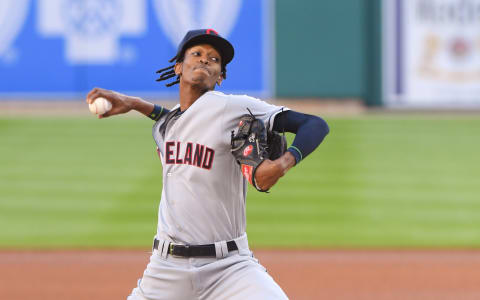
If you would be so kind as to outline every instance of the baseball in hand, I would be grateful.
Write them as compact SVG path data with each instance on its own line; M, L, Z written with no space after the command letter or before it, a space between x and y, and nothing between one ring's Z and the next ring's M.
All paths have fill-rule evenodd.
M89 110L94 114L103 114L110 110L112 108L112 104L106 99L102 97L97 97L92 104L89 104Z

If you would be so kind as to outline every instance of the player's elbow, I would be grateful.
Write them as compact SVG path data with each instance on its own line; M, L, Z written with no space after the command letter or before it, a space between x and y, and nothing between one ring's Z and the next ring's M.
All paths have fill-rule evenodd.
M320 133L324 136L326 136L330 131L330 129L326 121L320 117L316 116L313 117L315 118L312 118L311 122L313 122L312 127L314 128Z

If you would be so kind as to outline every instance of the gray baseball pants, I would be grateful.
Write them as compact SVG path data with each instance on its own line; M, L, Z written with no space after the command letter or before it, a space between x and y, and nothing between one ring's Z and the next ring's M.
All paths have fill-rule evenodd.
M217 243L217 258L202 258L198 257L190 258L174 257L163 251L154 250L143 276L138 282L138 286L132 290L132 294L128 296L127 300L205 300L209 299L222 300L232 300L249 299L253 300L288 299L284 292L253 256L248 247L246 235L235 240L239 250L228 252L222 251L223 242Z

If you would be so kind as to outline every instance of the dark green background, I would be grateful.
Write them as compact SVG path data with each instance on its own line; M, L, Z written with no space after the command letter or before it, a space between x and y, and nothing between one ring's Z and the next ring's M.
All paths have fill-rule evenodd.
M381 60L380 43L381 22L380 7L380 0L294 1L280 0L276 2L276 97L318 97L361 98L371 105L380 103L380 88L381 84L380 64Z

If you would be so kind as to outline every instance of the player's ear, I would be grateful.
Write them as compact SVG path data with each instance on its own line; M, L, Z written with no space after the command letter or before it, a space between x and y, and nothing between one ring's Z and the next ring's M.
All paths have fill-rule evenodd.
M218 78L216 82L217 85L220 86L221 86L221 84L223 81L223 73L221 73Z
M177 62L174 67L175 74L178 76L179 76L182 74L181 70L182 72L182 67L183 63L181 62Z

